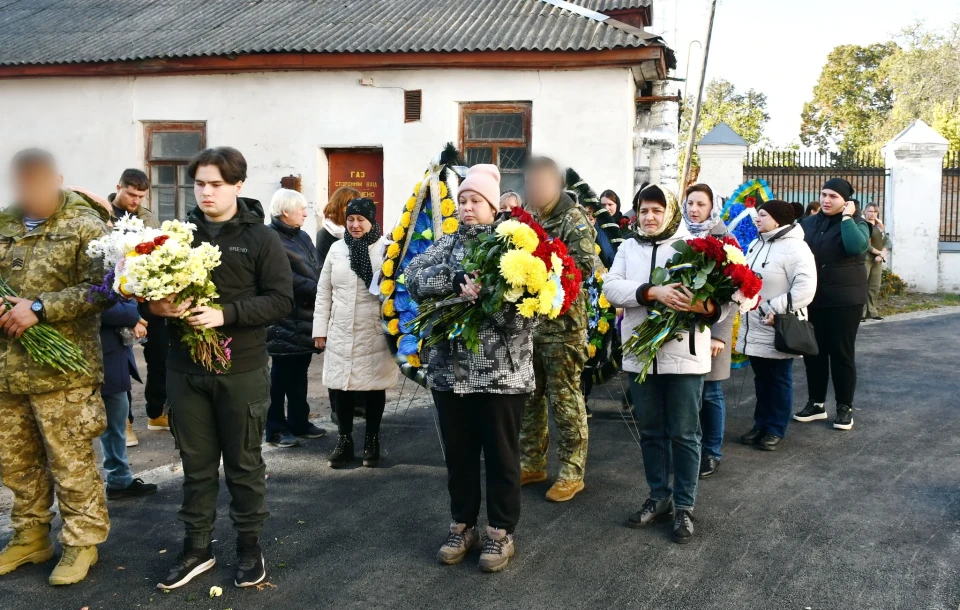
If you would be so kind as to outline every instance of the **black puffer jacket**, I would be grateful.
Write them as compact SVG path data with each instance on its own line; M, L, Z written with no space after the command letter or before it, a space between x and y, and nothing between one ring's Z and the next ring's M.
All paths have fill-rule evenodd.
M314 312L317 290L317 285L321 270L321 265L316 249L306 233L298 228L290 227L274 217L270 226L280 237L290 263L292 273L294 298L295 305L293 311L268 329L268 351L271 356L279 356L317 353L312 335Z

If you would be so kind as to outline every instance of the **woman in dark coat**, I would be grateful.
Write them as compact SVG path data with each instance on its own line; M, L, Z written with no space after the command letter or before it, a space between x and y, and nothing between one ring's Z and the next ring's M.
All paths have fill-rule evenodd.
M291 447L299 444L298 438L321 438L327 432L308 421L309 407L307 402L308 372L313 353L317 353L312 336L314 306L321 266L316 249L306 233L301 228L307 216L305 199L299 192L287 189L279 189L271 200L272 229L278 233L291 265L295 305L293 311L268 329L268 351L272 359L271 378L271 399L266 426L267 443L281 447ZM287 403L286 416L284 410L285 398Z
M813 300L808 307L809 319L814 327L819 350L818 356L804 356L809 396L807 406L793 417L798 422L809 422L828 418L824 404L831 375L838 409L832 426L839 430L849 430L853 427L852 409L857 377L855 358L855 343L864 305L867 301L867 276L863 258L869 246L869 226L858 213L856 203L852 200L853 188L845 179L833 178L826 182L821 193L821 211L801 222L807 243L815 258L817 270L817 289Z

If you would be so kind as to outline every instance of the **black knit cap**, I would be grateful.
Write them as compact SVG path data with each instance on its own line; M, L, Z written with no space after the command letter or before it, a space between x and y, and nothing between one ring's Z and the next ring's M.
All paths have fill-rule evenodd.
M831 178L824 184L823 189L833 190L843 197L845 201L850 199L853 195L855 191L851 184L847 180L840 178Z
M376 209L374 201L369 198L354 198L347 205L345 216L355 215L359 215L364 217L372 223L376 223Z
M792 224L795 220L803 215L804 209L802 205L796 202L792 203L774 199L763 203L758 209L766 212L781 226L786 226Z

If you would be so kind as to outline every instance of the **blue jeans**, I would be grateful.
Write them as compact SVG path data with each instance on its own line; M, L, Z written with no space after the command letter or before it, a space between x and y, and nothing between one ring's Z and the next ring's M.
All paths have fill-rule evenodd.
M667 375L649 374L642 385L632 381L631 388L641 440L641 447L645 473L650 490L650 498L661 502L673 497L677 509L693 510L695 502L700 462L701 432L699 415L703 389L704 375ZM670 483L671 461L673 466L673 488Z
M704 381L702 399L702 404L699 416L702 430L702 453L719 461L722 457L721 446L723 441L725 426L725 401L721 381Z
M126 438L126 427L130 404L126 392L102 395L106 410L107 426L100 438L102 448L107 487L113 489L124 489L132 484L133 478L127 457Z
M783 438L792 413L793 385L792 371L794 359L772 359L750 356L750 362L755 374L756 404L754 416L755 428Z

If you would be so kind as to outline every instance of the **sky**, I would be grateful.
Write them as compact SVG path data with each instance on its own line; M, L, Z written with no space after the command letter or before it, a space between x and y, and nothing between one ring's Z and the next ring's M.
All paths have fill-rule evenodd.
M829 53L834 47L844 44L866 45L891 39L905 26L919 19L940 26L960 19L960 1L947 0L719 0L707 70L707 82L714 78L726 78L742 91L752 88L767 94L770 119L765 132L776 146L799 142L800 115L803 103L812 97L813 88ZM677 77L686 76L689 47L689 83L676 83L691 97L695 95L702 61L701 47L691 41L705 42L709 0L655 0L653 30L664 37L678 55Z

